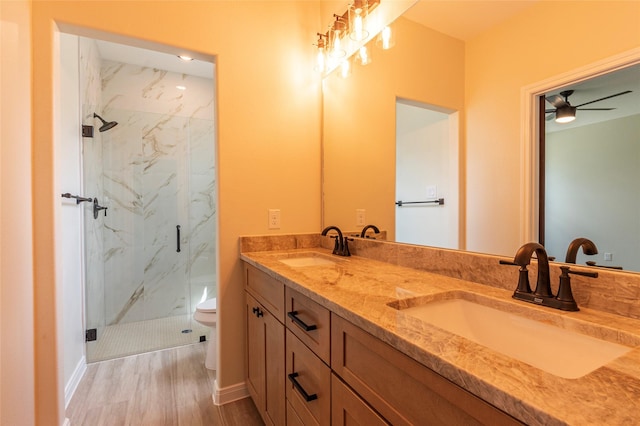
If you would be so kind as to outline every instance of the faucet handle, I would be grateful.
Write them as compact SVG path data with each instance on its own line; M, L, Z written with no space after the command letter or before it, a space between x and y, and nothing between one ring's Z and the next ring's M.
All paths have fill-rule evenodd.
M336 254L337 255L339 254L341 249L340 246L339 236L337 235L333 235L329 237L335 240L334 247L332 254Z
M501 260L498 262L503 265L516 266L520 266L518 283L517 288L513 294L520 293L532 293L531 289L528 276L528 270L525 264L521 266L517 263L511 261Z
M351 256L350 251L348 245L348 241L354 241L354 239L346 236L344 238L343 249L341 255L346 257Z
M571 270L569 266L560 266L561 272L558 291L556 298L562 305L561 309L575 311L579 310L573 296L571 287L570 274L580 275L592 278L597 278L599 273L595 272L579 271Z

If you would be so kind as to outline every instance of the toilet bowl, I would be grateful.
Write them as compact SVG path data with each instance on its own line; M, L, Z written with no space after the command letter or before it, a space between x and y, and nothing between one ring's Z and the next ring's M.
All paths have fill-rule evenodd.
M210 335L208 341L205 363L205 367L212 370L216 370L216 316L217 298L211 298L200 303L196 306L196 310L193 317L198 323L211 328Z

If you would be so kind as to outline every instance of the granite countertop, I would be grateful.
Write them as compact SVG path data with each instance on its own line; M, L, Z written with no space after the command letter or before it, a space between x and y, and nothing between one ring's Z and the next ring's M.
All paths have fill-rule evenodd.
M565 312L513 300L511 291L356 256L345 258L331 255L329 250L315 248L311 249L241 253L241 259L312 299L472 393L527 424L538 425L573 424L577 425L634 424L640 422L640 320L584 308L577 312ZM562 378L524 363L403 313L387 304L416 297L431 298L454 290L481 297L484 305L494 305L504 310L634 348L608 364L576 379ZM297 267L285 265L280 259L309 255L330 258L334 264Z

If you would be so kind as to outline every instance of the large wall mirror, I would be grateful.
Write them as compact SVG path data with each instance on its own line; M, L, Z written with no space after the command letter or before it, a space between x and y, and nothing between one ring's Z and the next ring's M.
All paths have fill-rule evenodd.
M488 234L511 242L502 246L489 238L478 242L467 234L483 228L483 217L499 217L501 212L489 202L483 210L478 209L474 200L513 197L516 211L519 193L501 193L499 188L477 188L468 173L483 166L482 161L465 143L473 137L468 120L472 97L491 97L493 93L470 93L468 82L474 79L473 70L468 68L465 43L473 29L479 32L501 19L507 19L535 6L535 2L506 2L499 14L479 13L477 2L464 13L459 2L429 2L443 16L474 15L484 22L471 25L475 16L468 16L448 36L446 24L442 28L433 15L425 20L422 0L392 24L397 38L395 47L387 52L372 48L373 62L365 66L353 65L351 75L345 79L335 73L323 80L323 225L338 225L343 229L356 231L362 228L361 218L387 231L388 240L512 256L519 228L487 223ZM607 110L603 111L577 111L576 121L562 127L542 116L546 147L546 189L547 203L543 203L546 231L545 245L550 255L563 262L568 243L575 237L587 237L595 242L600 252L597 257L578 256L578 264L592 259L600 266L621 266L626 271L640 271L640 174L640 111L630 109L640 107L640 66L629 66L606 74L554 88L544 95L552 96L566 90L575 90L568 98L571 105L578 105L628 90L633 92L583 106ZM514 180L516 164L504 164L504 180ZM429 201L443 199L443 203L397 206L398 201ZM516 110L521 88L535 78L514 88L510 94ZM440 141L441 145L418 146L418 140ZM488 171L499 179L503 169L494 167ZM512 54L511 60L518 61L518 55L527 55L526 49ZM571 182L558 183L564 174L570 174ZM548 45L549 52L562 47ZM555 108L546 101L543 109ZM513 140L516 153L519 141Z

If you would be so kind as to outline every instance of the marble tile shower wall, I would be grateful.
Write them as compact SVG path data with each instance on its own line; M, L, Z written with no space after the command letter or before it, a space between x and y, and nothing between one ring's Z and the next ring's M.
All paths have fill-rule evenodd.
M100 201L108 207L107 216L101 215L95 222L101 226L103 246L100 257L104 266L103 312L105 325L151 319L190 313L205 291L210 295L215 294L215 229L214 158L213 87L212 80L179 74L151 68L103 60L101 66L100 114L107 120L116 120L120 125L101 135L102 153L102 170L98 179L103 184ZM180 252L177 251L177 225L181 227ZM177 90L176 85L187 86L186 91Z

